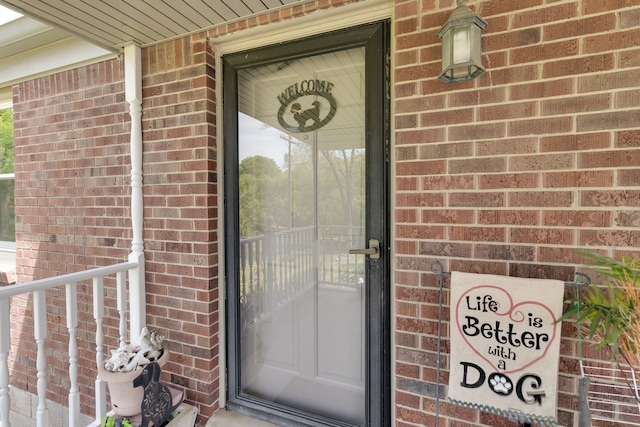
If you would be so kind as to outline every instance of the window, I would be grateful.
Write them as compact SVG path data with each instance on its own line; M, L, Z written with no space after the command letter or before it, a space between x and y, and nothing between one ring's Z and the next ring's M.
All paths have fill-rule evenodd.
M0 251L15 251L15 223L14 200L14 186L15 181L14 172L13 124L13 114L10 108L0 109Z

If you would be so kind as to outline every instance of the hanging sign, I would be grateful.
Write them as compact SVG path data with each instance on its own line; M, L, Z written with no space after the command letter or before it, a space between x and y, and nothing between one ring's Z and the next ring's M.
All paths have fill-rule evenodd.
M277 97L280 105L277 115L279 123L286 131L294 133L303 133L317 130L330 122L336 114L337 106L336 102L331 92L335 84L328 81L315 79L311 79L298 82L288 87Z
M562 281L452 272L451 291L450 371L448 397L454 403L501 415L522 423L532 423L547 426L557 426L556 417L557 386L561 325L557 320L562 313L564 285Z

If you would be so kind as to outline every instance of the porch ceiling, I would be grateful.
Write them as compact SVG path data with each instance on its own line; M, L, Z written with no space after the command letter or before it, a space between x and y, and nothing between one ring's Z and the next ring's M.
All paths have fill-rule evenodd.
M53 27L63 29L91 43L112 51L120 51L123 45L132 42L144 46L194 33L206 29L284 7L304 0L184 0L178 1L150 0L0 0L0 4Z

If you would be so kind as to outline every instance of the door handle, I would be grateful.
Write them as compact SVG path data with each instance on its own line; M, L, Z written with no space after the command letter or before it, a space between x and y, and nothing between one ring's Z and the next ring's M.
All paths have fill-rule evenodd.
M370 259L380 259L380 244L379 240L375 239L369 239L369 243L368 248L360 249L350 249L348 254L360 254L369 255Z

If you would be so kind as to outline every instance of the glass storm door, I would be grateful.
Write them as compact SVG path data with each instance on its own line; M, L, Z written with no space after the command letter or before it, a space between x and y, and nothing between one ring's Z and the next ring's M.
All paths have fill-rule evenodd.
M383 425L388 395L388 353L387 218L386 119L384 61L386 24L376 24L337 34L225 57L225 160L227 239L227 276L229 291L227 310L229 314L230 406L256 412L264 418L313 425Z

